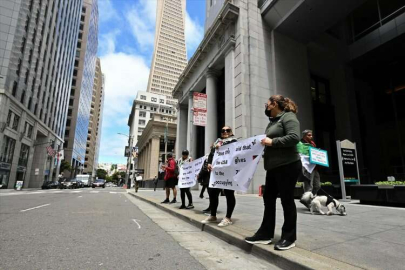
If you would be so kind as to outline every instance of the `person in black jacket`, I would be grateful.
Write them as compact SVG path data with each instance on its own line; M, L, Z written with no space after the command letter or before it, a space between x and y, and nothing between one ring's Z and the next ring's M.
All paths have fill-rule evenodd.
M214 156L215 150L221 146L238 141L234 137L232 130L229 126L224 126L221 131L221 138L218 138L211 148L211 151L208 157L208 166L207 164L208 171L212 171L212 161ZM209 188L208 191L209 195L211 215L201 222L204 224L217 222L216 214L219 202L219 195L222 189L214 188ZM227 210L226 217L217 225L220 227L224 227L232 224L231 216L235 207L236 203L234 192L234 190L224 190L226 198L227 204Z
M201 170L197 177L198 181L201 185L202 186L202 190L200 194L200 198L202 197L203 199L202 195L205 189L209 190L210 173L208 170L208 154L204 162ZM203 210L204 213L210 213L211 210L209 205L208 208ZM209 191L208 192L209 194Z

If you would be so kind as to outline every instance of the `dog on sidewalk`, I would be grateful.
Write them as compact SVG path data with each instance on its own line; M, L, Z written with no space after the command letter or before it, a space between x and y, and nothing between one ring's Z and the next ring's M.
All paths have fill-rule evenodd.
M336 210L340 215L345 216L347 215L346 211L345 206L340 203L340 202L329 195L325 196L315 196L310 192L305 192L302 197L300 201L306 205L307 205L313 215L315 210L316 211L325 216L325 212L322 211L322 207L327 207L328 209L327 215L331 215L334 213L333 209L337 209Z

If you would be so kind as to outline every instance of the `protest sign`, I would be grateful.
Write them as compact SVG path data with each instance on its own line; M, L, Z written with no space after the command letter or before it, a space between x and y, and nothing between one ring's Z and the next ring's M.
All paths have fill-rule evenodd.
M246 192L249 186L261 157L264 147L261 143L261 140L267 136L264 135L260 135L222 146L216 150L212 164L213 168L210 177L210 182L209 187L216 188L234 190Z
M306 170L307 171L311 174L316 166L316 164L311 163L310 160L309 156L301 154L300 155L302 165Z
M312 147L309 148L309 152L310 162L313 164L315 164L327 167L329 167L328 155L327 151L320 149Z
M182 166L180 166L179 175L178 187L181 188L188 188L194 186L197 182L197 177L199 173L206 158L205 156L191 162L187 162L182 164Z

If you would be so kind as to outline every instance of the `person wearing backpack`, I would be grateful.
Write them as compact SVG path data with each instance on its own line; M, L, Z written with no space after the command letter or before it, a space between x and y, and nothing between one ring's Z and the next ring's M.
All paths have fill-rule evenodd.
M162 165L161 169L165 170L165 175L164 179L165 181L166 199L160 203L176 203L177 191L176 189L177 177L175 173L176 167L176 163L171 153L167 153L167 161L166 165ZM174 197L172 201L169 200L170 194L170 189L173 189L173 197Z
M192 195L190 191L190 188L180 188L181 198L182 203L179 209L192 209L194 208L192 200ZM187 150L183 150L182 152L182 156L177 162L177 167L179 171L180 169L180 168L184 163L193 161L192 160L192 159L189 155L189 151ZM186 194L189 202L188 206L185 205L185 198ZM180 172L177 172L177 178Z

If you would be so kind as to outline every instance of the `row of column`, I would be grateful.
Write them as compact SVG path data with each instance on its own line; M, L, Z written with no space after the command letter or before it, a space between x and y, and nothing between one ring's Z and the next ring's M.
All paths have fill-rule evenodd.
M150 179L158 175L159 157L160 136L153 136L146 144L146 145L140 152L138 158L138 163L137 168L139 169L143 169L144 171L143 179Z

